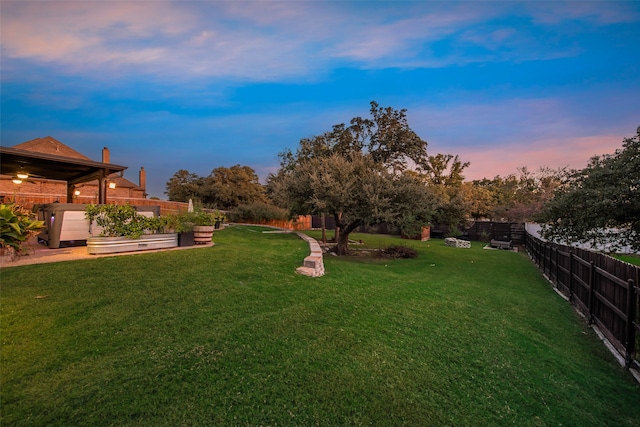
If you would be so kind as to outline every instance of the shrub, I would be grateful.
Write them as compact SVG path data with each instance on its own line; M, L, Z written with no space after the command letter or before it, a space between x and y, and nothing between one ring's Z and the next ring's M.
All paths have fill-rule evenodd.
M458 238L459 237L463 235L462 231L456 226L451 226L448 233L448 237Z
M175 214L163 215L161 218L165 232L175 232L180 233L185 232L189 232L193 231L194 223L190 217L191 213L181 213L179 214Z
M175 216L175 222L177 225L176 231L189 231L194 226L213 226L217 223L223 222L226 218L224 214L218 210L212 211L206 211L199 208L192 212L186 212Z
M259 223L263 221L278 220L285 220L289 219L289 212L285 209L264 203L252 203L248 204L240 205L232 210L228 213L230 220L236 222L250 222Z
M99 236L104 237L119 237L138 238L144 234L151 234L163 230L165 223L162 219L155 217L149 217L139 214L133 206L128 205L108 205L110 204L96 205L87 205L85 214L90 223L95 223L103 229Z
M389 247L379 250L378 254L380 257L396 259L401 258L409 259L416 258L418 254L416 250L412 248L406 246L398 245L394 245Z

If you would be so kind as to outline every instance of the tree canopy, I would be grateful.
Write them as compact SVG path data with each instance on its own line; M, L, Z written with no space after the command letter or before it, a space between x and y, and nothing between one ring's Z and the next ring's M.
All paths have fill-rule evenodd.
M440 224L445 224L451 227L457 227L467 219L470 209L468 195L465 191L463 171L471 164L468 162L462 162L459 157L449 154L441 154L439 153L433 156L428 156L427 166L419 175L430 189L436 202L433 222Z
M201 197L201 188L204 183L204 179L193 173L192 173L187 170L181 169L172 176L166 184L166 189L165 193L170 201L184 202L188 202L189 199L198 200L200 201Z
M370 111L371 118L364 119L360 117L353 118L348 126L343 123L332 126L332 130L316 136L301 139L298 148L295 153L290 150L286 150L279 154L282 170L292 169L298 162L315 157L329 156L335 154L345 156L355 153L361 153L369 155L376 164L380 164L395 171L402 171L408 168L410 159L420 168L427 168L428 156L426 150L427 142L421 139L410 127L407 120L405 109L397 110L390 107L383 108L376 102L372 100Z
M475 180L472 184L471 194L474 199L473 207L469 215L475 218L489 218L493 220L503 220L514 222L537 221L544 204L553 197L556 190L560 187L567 172L565 168L552 169L547 167L541 167L538 171L532 172L526 167L520 167L517 174L511 174L504 177L498 175L492 179Z
M253 169L248 166L242 166L238 164L230 168L224 167L220 167L213 169L210 175L204 179L204 184L202 190L203 202L208 205L214 206L220 209L231 209L243 204L259 202L264 204L267 200L264 187L259 183L259 178Z
M627 245L636 250L640 250L640 126L634 137L624 139L622 147L613 154L593 157L586 168L569 173L563 186L545 207L544 218L547 223L542 235L549 240L570 243L576 242L605 245L613 251Z

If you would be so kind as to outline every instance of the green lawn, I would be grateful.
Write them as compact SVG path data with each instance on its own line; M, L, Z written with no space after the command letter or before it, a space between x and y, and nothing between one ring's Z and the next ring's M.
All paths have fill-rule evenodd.
M325 257L326 276L312 279L295 273L309 249L296 235L262 234L258 227L232 227L215 233L215 247L11 268L1 272L1 425L93 426L268 425L484 426L515 425L640 426L640 389L564 300L557 296L524 254L485 250L475 241L471 250L446 247L441 239L428 242L406 241L383 236L353 235L370 246L404 243L420 250L418 259L390 261Z
M616 255L616 259L617 258L628 263L636 265L640 265L640 255L636 254L631 254L629 255Z

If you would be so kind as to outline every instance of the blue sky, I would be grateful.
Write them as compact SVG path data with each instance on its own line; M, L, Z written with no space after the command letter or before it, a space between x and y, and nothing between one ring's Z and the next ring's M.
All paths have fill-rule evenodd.
M50 135L95 160L100 160L102 147L110 147L112 162L130 167L124 176L135 182L141 165L147 170L148 194L164 198L165 182L181 168L205 177L217 166L250 165L262 179L278 168L278 151L296 148L300 139L319 134L356 116L368 116L369 102L375 99L381 106L407 110L410 125L428 144L429 154L450 153L472 163L465 173L467 180L516 173L520 165L536 171L540 166L583 168L592 155L614 152L640 125L640 2L515 2L251 1L243 2L199 1L18 1L1 1L1 144L7 146Z

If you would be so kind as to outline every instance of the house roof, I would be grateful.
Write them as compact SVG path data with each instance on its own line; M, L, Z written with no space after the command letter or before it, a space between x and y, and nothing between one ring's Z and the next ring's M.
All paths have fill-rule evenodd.
M13 146L13 148L23 150L31 151L58 156L92 161L90 158L69 147L51 136L41 138L38 138Z
M0 147L0 170L3 175L11 175L15 176L18 171L24 171L33 177L66 181L70 184L83 183L105 177L114 173L122 172L128 167L109 163L96 162L51 137L35 139L12 147Z

